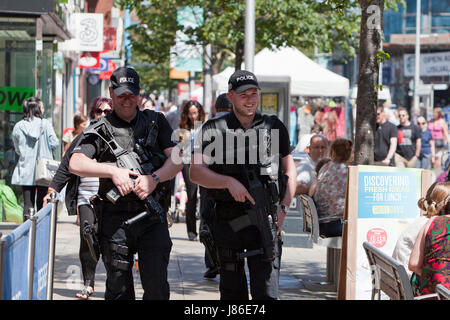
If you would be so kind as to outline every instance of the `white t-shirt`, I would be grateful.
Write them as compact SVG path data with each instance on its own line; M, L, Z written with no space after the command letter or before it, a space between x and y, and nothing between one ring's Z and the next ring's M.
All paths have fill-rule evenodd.
M409 261L411 253L418 235L421 229L426 223L429 219L425 216L420 216L410 223L400 236L397 242L392 255L393 258L404 265L407 272L411 278L412 272L408 268Z
M297 169L297 177L296 181L304 184L310 187L312 183L316 180L316 174L315 170L316 164L310 157L308 154L306 158L305 158L298 164Z

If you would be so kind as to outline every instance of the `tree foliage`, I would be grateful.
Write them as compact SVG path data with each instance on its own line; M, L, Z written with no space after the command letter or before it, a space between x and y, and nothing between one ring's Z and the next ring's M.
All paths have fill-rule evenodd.
M138 0L119 0L120 5L134 11L142 23L131 26L128 31L132 34L133 52L138 52L147 56L153 63L163 63L169 61L170 49L175 43L175 32L183 28L177 24L176 15L176 9L185 6L198 6L204 9L203 24L197 27L184 30L187 35L197 43L202 45L211 44L213 48L212 65L212 74L220 72L225 59L233 59L236 68L240 68L244 53L245 25L245 0L149 0L145 2ZM295 0L256 0L255 5L255 40L257 49L276 47L292 46L311 53L315 47L321 52L341 51L346 58L356 54L359 19L356 0L337 1Z

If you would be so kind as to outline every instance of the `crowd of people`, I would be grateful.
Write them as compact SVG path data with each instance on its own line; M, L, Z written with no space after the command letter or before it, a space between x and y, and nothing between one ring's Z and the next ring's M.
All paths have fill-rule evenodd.
M31 98L24 102L23 118L14 128L12 137L19 161L14 171L12 183L22 186L24 201L24 221L30 208L35 207L39 210L49 199L50 192L65 192L68 215L77 215L77 223L80 227L80 259L84 284L76 296L87 300L94 292L95 272L100 252L107 270L107 299L135 299L130 270L133 254L138 251L142 269L141 276L146 299L168 299L167 268L171 247L167 221L146 220L145 227L122 229L123 223L145 209L145 200L155 190L164 191L163 182L172 181L170 192L184 191L186 195L179 207L184 209L187 238L195 242L202 231L214 229L219 265L205 248L205 278L213 278L220 274L220 290L222 299L246 299L248 295L246 278L240 254L257 250L260 244L258 230L250 229L239 218L256 202L243 179L243 173L225 162L208 165L210 159L200 151L211 147L206 142L196 146L196 137L215 127L225 135L227 129L262 129L261 124L280 130L280 157L282 172L288 176L283 196L279 198L278 219L274 223L279 237L286 210L295 194L310 195L316 204L322 237L342 236L348 166L353 163L353 143L345 137L344 107L342 103L321 100L305 101L297 109L299 134L296 151L306 151L306 157L295 167L292 157L288 131L278 118L256 113L259 103L257 98L259 86L254 75L243 70L229 77L229 92L218 96L215 106L216 116L207 120L202 104L193 100L185 101L179 106L158 102L153 95L144 97L139 94L139 77L133 69L125 67L115 71L111 79L110 97L96 97L88 106L89 118L79 113L73 118L74 129L67 130L62 138L63 148L61 164L49 187L37 185L33 182L35 160L40 156L51 157L59 142L49 121L42 117L44 106L38 98ZM448 238L450 233L448 216L449 212L448 165L442 160L448 151L448 128L440 109L435 107L433 119L427 122L423 116L414 116L411 121L408 109L398 108L395 113L380 105L377 109L374 160L376 165L431 169L442 173L417 205L428 214L412 223L399 240L393 256L407 266L414 281L417 294L432 292L437 282L450 287ZM115 162L115 154L106 152L103 140L83 134L85 127L103 121L113 127L118 144L131 150L129 141L145 141L146 147L162 159L147 180L126 168L111 169L102 162ZM251 275L251 296L258 299L277 299L279 270L273 267L281 257L281 241L277 241L273 257L268 260L257 254L247 257ZM99 252L93 255L82 229L95 224L102 239ZM106 191L115 185L124 199L113 206L106 200ZM106 221L100 221L92 204L92 197L100 196L101 210L112 213ZM142 241L150 236L160 240L158 247L151 247ZM172 159L174 148L180 152L182 164L175 164ZM161 195L162 209L167 213L168 206ZM179 133L175 142L171 133ZM202 222L197 230L198 217ZM179 184L173 184L177 175Z

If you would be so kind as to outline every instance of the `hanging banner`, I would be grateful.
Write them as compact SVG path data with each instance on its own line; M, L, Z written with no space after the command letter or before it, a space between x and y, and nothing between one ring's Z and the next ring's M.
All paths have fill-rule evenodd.
M170 50L172 51L170 66L178 70L199 72L203 71L202 61L203 49L202 45L196 45L188 44L188 42L196 42L196 39L190 37L181 30L176 31L176 45ZM178 25L183 26L183 29L191 28L195 28L203 24L203 8L196 6L186 6L177 10L177 21Z
M112 27L104 27L103 32L103 43L104 41L103 47L103 51L112 51L116 50L117 36L116 37L117 31L117 29Z
M103 27L103 23L104 15L96 13L73 13L70 17L70 22L68 25L69 32L75 37L58 44L58 50L75 51L82 52L80 51L98 52L102 51L104 42Z

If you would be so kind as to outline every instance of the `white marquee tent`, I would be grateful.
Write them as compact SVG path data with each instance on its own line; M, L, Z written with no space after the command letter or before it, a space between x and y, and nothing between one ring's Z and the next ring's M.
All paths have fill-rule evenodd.
M273 51L269 49L265 48L255 55L254 62L254 72L256 76L289 76L291 79L290 94L294 96L315 96L336 97L338 96L347 97L349 93L349 80L321 66L310 59L297 49L293 48L285 48ZM233 72L235 68L229 67L222 72L213 77L213 88L222 92L228 91L227 85L228 79Z

